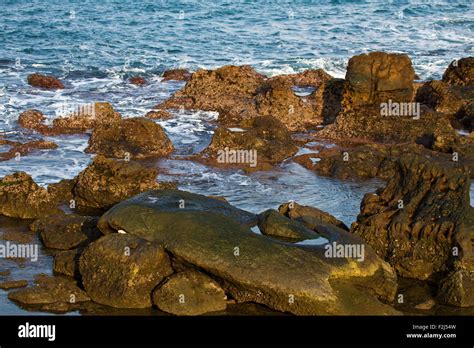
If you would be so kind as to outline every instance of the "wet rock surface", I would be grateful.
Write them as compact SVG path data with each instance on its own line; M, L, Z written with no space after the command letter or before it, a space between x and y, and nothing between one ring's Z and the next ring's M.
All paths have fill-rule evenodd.
M159 191L154 191L120 203L103 215L99 224L101 231L107 233L121 230L153 242L165 245L166 249L176 257L204 270L223 281L223 289L239 302L251 301L263 304L277 310L300 314L374 313L381 314L395 313L392 308L378 301L377 297L387 300L393 299L396 282L392 271L386 264L377 258L370 248L365 248L365 260L361 262L351 259L325 258L323 246L300 247L289 243L278 242L263 236L255 234L232 219L215 212L180 209L173 211L163 211L159 203L154 206L151 200L156 197L155 203L160 201ZM338 231L338 240L342 243L363 243L362 239L334 227ZM354 282L362 276L366 291L354 290ZM358 305L354 305L353 299L357 292ZM328 236L335 233L329 228L325 231ZM344 238L340 238L340 233L345 234ZM294 297L295 301L288 300Z
M175 80L176 81L188 81L191 79L192 73L186 69L169 69L171 70L166 70L163 74L163 81Z
M227 297L224 291L216 281L209 277L197 271L189 270L188 271L180 272L171 276L161 285L152 292L153 302L160 310L177 315L198 315L225 310Z
M53 76L49 76L37 73L33 73L35 74L30 74L27 78L27 80L28 84L34 87L38 87L48 89L63 89L65 88L63 83L57 78Z
M109 157L121 159L142 159L148 157L156 157L167 156L174 150L173 145L160 125L146 118L132 118L104 125L98 125L94 130L89 141L89 145L85 152L100 154Z
M167 253L161 246L148 242L131 234L111 234L101 238L87 247L80 257L80 272L85 290L94 302L118 308L144 308L152 306L151 295L154 288L166 277L173 273Z

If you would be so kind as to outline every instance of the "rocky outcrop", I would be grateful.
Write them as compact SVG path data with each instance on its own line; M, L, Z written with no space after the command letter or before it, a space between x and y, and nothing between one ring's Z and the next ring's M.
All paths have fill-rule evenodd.
M0 179L0 214L6 216L20 218L24 219L37 218L51 214L57 213L60 211L56 208L53 196L48 193L47 190L37 185L29 175L24 172L18 172L7 176Z
M119 202L138 193L167 186L166 184L161 185L156 182L157 170L152 168L147 168L136 162L117 161L100 156L96 156L90 165L75 178L72 192L77 208L84 210L91 209L97 209L101 210L106 209Z
M345 84L343 100L343 107L346 109L351 109L362 106L378 105L381 103L391 100L395 102L408 102L412 101L413 95L413 82L415 77L415 73L410 58L404 54L397 54L381 52L371 52L373 53L363 54L352 57L349 61L345 78Z
M265 116L272 116L278 119L291 131L301 131L322 124L324 121L323 114L325 85L332 78L320 68L319 70L308 70L303 73L290 75L282 75L274 77L262 83L258 90L255 100L258 114ZM293 89L295 87L309 87L313 90L307 95L296 95Z
M71 214L69 215L52 215L35 221L30 227L31 230L40 234L41 239L45 247L53 249L67 250L87 245L88 244L99 237L101 233L96 229L97 219L94 218Z
M56 312L66 312L76 310L83 303L91 300L84 291L78 287L75 281L70 278L60 276L56 277L52 277L44 275L38 275L35 280L35 286L33 286L10 292L7 297L26 309Z
M63 83L57 78L53 76L48 76L37 73L33 73L35 74L30 74L27 78L27 80L28 84L34 87L37 87L47 89L63 89L65 88Z
M363 238L374 248L378 255L390 263L400 275L411 278L437 280L455 268L454 263L459 262L460 255L464 253L463 259L467 260L472 254L472 245L468 245L473 233L472 228L467 222L473 211L469 204L469 176L453 162L431 161L419 155L408 154L401 156L397 163L397 170L385 188L374 194L367 194L362 201L360 214L350 230ZM464 245L458 255L455 250L461 248L460 239Z
M226 308L226 294L219 284L211 278L195 270L189 270L172 275L161 285L153 291L153 302L160 310L177 315L198 315L225 310Z
M53 142L44 140L35 140L24 143L3 139L0 139L0 145L8 145L10 148L5 152L0 152L0 161L6 161L13 158L21 159L21 156L25 156L36 150L40 150L53 149L57 148L57 144Z
M109 157L121 159L141 159L149 157L156 157L167 156L174 150L173 145L160 125L146 118L131 118L108 124L96 126L89 140L89 145L85 152L100 154Z
M452 62L447 69L444 74L442 80L447 83L460 86L470 86L474 85L474 57L467 57Z
M34 130L44 135L52 136L62 134L73 134L82 133L99 125L104 125L119 121L121 118L120 114L114 110L111 104L106 102L97 102L91 105L78 106L76 111L64 117L54 119L51 126L44 124L46 118L43 113L38 110L32 109L21 113L18 119L18 123L24 128Z
M192 73L190 72L186 69L169 69L171 70L166 70L163 74L163 81L175 80L176 81L188 81L191 79Z
M103 233L122 231L164 246L175 257L209 274L219 282L226 293L239 302L254 302L266 305L273 309L298 314L391 314L395 311L377 299L392 300L395 293L396 284L394 275L386 263L377 258L369 247L365 248L364 259L358 261L349 257L341 258L325 256L325 246L301 246L274 240L254 233L231 217L226 217L218 212L197 210L191 204L189 209L185 208L163 209L161 201L162 191L152 191L137 196L118 204L101 217L99 227ZM339 243L354 245L363 243L362 239L336 227L328 226L319 228L326 239Z
M293 220L299 221L305 224L310 226L311 229L315 228L318 220L335 226L341 229L348 231L349 229L344 223L335 217L330 214L315 207L301 205L295 202L283 203L285 204L280 205L278 209L279 213Z
M291 242L296 242L311 239L315 239L320 237L318 234L304 226L302 223L292 220L273 209L271 209L264 212L259 215L259 222L258 226L262 234L286 241Z
M250 170L267 169L293 155L297 152L297 148L293 143L289 132L281 122L270 116L262 116L254 118L242 123L242 128L238 127L221 127L216 130L210 144L202 153L202 159L212 165L232 167L240 167Z
M112 234L103 237L89 245L82 254L80 258L80 272L85 290L94 302L118 308L144 308L152 306L151 295L154 288L166 277L173 273L167 253L158 245L148 242L131 234Z

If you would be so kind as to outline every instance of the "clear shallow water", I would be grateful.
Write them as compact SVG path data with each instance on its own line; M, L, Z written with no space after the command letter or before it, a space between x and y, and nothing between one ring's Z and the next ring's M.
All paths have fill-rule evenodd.
M412 59L417 73L423 80L440 77L451 60L474 54L474 7L470 1L297 1L192 1L142 1L138 2L112 1L0 1L0 129L12 139L24 141L39 138L34 134L19 132L16 121L20 112L32 108L41 109L51 121L64 105L109 101L125 117L141 116L181 87L183 83L161 82L160 76L165 69L183 67L195 70L200 67L213 68L227 64L251 64L259 71L268 75L296 72L312 68L322 68L336 77L343 77L348 58L356 54L377 50L408 53ZM160 180L177 180L181 189L205 194L224 196L234 205L255 212L278 207L281 203L292 200L328 211L349 225L356 218L363 195L384 184L376 180L363 183L341 182L317 176L289 160L276 170L247 175L237 171L220 170L182 159L182 157L202 150L210 141L214 127L210 121L217 115L210 113L184 113L175 115L176 119L158 122L164 127L177 149L175 158L159 161L155 164L160 170ZM44 185L77 175L89 163L91 156L82 152L87 145L88 135L47 137L58 144L59 149L38 151L17 161L0 162L0 177L19 170L29 172L37 182ZM43 91L27 85L26 76L34 72L54 74L64 80L67 89L59 91ZM6 300L6 292L0 292L0 314L23 312ZM140 74L148 80L147 86L139 87L127 83L127 78ZM31 280L33 273L23 268L14 277ZM50 272L50 259L46 259L34 271ZM474 204L474 190L471 190L471 204Z

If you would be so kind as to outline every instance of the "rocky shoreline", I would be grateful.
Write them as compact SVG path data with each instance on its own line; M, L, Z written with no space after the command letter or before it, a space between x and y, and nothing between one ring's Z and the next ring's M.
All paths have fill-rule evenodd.
M231 307L255 305L250 314L286 313L298 315L377 315L432 314L438 307L454 315L474 307L474 208L470 206L469 192L474 163L474 57L464 58L449 64L441 81L418 82L408 55L377 52L351 57L345 79L335 79L321 69L268 78L248 66L227 66L213 70L199 70L193 73L180 69L166 72L163 79L187 81L184 87L143 117L124 118L107 102L95 103L92 108L46 123L41 110L24 110L17 121L23 131L44 136L91 133L86 151L97 156L77 177L40 188L26 172L19 172L0 178L0 215L28 223L30 231L16 234L37 238L53 257L54 276L38 275L32 287L0 270L0 288L8 290L8 298L27 310L61 313L80 310L105 313L117 310L147 310L154 308L173 315L187 315L235 313ZM363 180L376 177L386 181L385 187L364 197L358 219L349 227L325 211L293 202L282 202L279 209L254 214L232 206L222 197L203 196L177 189L174 183L157 181L158 170L147 165L145 159L173 157L174 146L161 126L152 120L187 110L218 111L217 126L210 143L202 152L188 157L208 165L250 172L271 169L290 159L319 175L341 180ZM0 155L0 161L25 155L37 148L51 148L57 145L45 140L20 144L0 135L0 143L13 147ZM35 74L27 79L32 86L51 89L68 88L66 84L51 76ZM299 145L314 143L312 153L297 154ZM147 83L138 76L131 83L139 86Z

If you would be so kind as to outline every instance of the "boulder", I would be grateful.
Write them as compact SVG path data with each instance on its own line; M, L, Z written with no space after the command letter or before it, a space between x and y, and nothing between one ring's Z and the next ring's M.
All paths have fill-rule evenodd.
M345 84L343 100L343 106L346 110L361 106L377 105L384 102L391 100L395 102L408 102L412 101L413 95L413 82L415 77L415 73L410 58L405 54L397 54L381 52L371 52L373 53L363 54L352 57L349 61L345 78Z
M474 57L468 57L453 61L449 66L443 75L442 80L447 83L455 85L464 86L472 86L474 83Z
M80 279L79 262L81 255L85 248L77 248L75 249L61 251L55 254L53 264L53 271L55 274L59 274Z
M137 162L118 161L100 156L96 156L91 164L76 177L72 192L77 208L84 210L91 209L97 209L102 210L107 209L113 205L129 197L148 190L166 187L166 184L160 184L156 182L157 171L153 168L147 168Z
M3 139L0 139L0 145L8 145L11 147L8 151L0 153L0 161L5 161L13 158L17 158L19 156L25 156L36 150L43 150L56 149L58 145L51 141L41 140L35 140L24 143L17 142Z
M51 311L56 312L64 312L76 310L80 304L91 300L86 293L78 287L75 281L67 277L57 276L59 277L52 277L44 275L38 275L35 280L36 285L10 292L9 291L8 298L26 309Z
M474 307L474 272L467 270L457 270L444 279L441 283L439 289L439 299L445 303L461 307Z
M315 207L301 205L295 202L281 204L278 209L279 213L293 220L299 221L308 226L313 230L317 224L317 221L321 221L335 226L344 230L348 231L349 229L344 223L330 214Z
M89 140L89 145L85 151L89 153L95 153L114 158L123 159L127 158L132 159L141 159L149 157L157 157L166 156L173 152L174 147L161 126L146 118L141 117L137 118L126 119L109 124L103 124L95 127Z
M166 70L163 74L163 81L175 80L176 81L189 81L193 74L186 69L169 69L171 70Z
M45 247L53 249L67 250L87 245L88 244L99 237L100 233L96 228L97 219L73 214L67 215L53 215L36 220L30 227L31 230L38 232Z
M57 78L53 76L47 76L42 74L36 73L28 75L27 80L28 84L34 87L36 87L48 89L64 89L64 84Z
M96 102L92 105L84 105L83 107L79 106L77 111L65 117L57 118L53 120L52 132L58 134L75 132L80 133L90 129L92 129L100 125L108 125L112 123L120 121L121 117L120 113L116 112L111 104L107 102Z
M321 124L324 122L323 116L324 96L325 84L332 78L321 69L318 70L308 70L303 73L290 75L280 75L267 80L259 87L256 99L257 111L259 115L268 116L272 116L278 119L291 131L302 131ZM309 87L314 90L308 95L297 96L292 88L296 87Z
M129 83L134 84L132 85L142 86L146 84L147 82L145 78L140 76L134 76L129 79Z
M265 236L256 234L232 218L211 210L207 211L184 208L171 210L162 208L161 191L151 191L119 203L102 216L98 226L103 233L122 231L156 243L165 245L167 250L176 258L204 271L219 281L226 293L239 302L256 302L277 310L303 315L326 314L397 314L391 307L380 302L378 298L388 301L392 300L395 294L396 284L394 273L388 265L379 259L369 247L365 248L364 259L359 261L350 257L330 257L322 245L298 245L274 240ZM336 242L345 245L363 245L363 239L329 224L322 234L331 243Z
M37 185L27 173L23 172L18 172L6 176L0 179L0 215L25 219L37 218L59 212L58 208L55 206L53 197L43 188Z
M154 288L166 277L173 273L168 255L161 246L147 241L130 234L112 234L103 237L89 245L81 255L79 268L85 290L94 302L118 308L146 308L152 306L151 295Z
M274 165L295 154L298 149L293 143L289 132L281 122L270 116L260 116L242 123L242 128L238 127L219 127L215 132L210 145L202 152L202 158L213 165L233 167L242 167L249 170L266 169L270 168Z
M28 284L29 283L25 280L12 280L10 281L6 281L0 282L0 289L4 290L8 290L13 289L26 287Z
M224 291L216 281L200 272L193 270L180 272L171 276L161 285L153 291L153 302L160 310L177 315L198 315L225 310L227 297Z
M196 109L208 111L217 111L220 113L228 113L234 118L242 112L250 113L253 118L256 114L254 97L261 83L264 81L265 77L255 71L252 67L246 65L244 66L224 66L215 70L208 70L200 69L194 73L186 84L184 88L175 93L170 99L156 106L156 108Z
M316 239L320 237L318 234L304 226L302 223L292 220L273 209L269 209L259 215L259 222L258 226L262 234L286 241L291 242L296 242L311 239Z
M469 202L469 178L465 171L455 163L447 161L431 161L422 156L413 154L404 154L397 162L397 170L384 189L380 189L374 194L366 194L361 205L361 212L351 229L352 232L364 238L374 249L379 256L390 263L402 277L437 281L447 273L453 270L453 263L457 258L452 248L460 248L459 240L467 240L474 232L469 230L468 218L473 212ZM470 245L463 248L465 258L472 253Z

